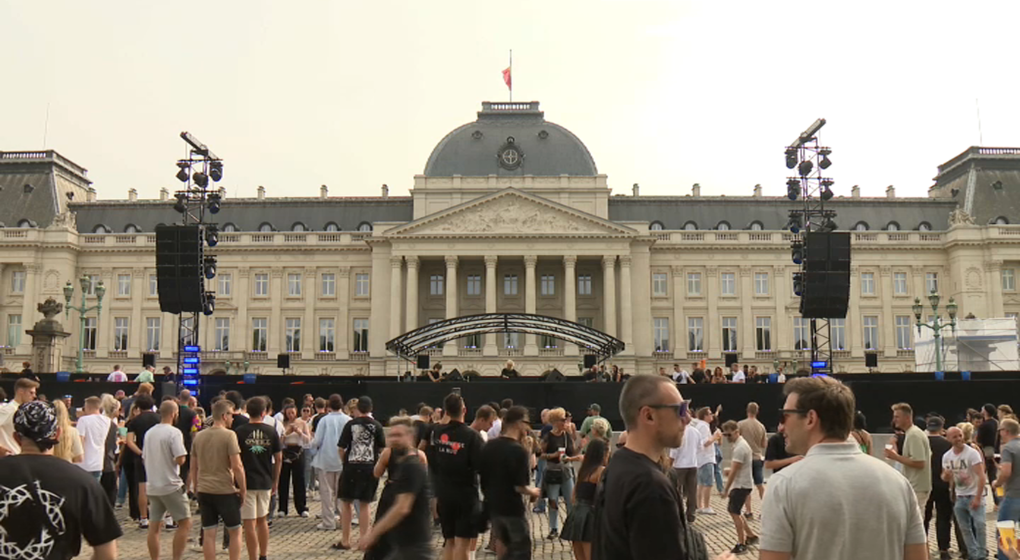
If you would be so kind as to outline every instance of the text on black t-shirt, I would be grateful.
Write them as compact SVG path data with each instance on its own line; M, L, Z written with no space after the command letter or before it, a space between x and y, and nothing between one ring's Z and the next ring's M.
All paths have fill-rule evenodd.
M282 449L279 436L275 428L266 424L260 422L244 424L236 430L237 439L241 450L241 457L244 468L246 481L246 490L269 490L273 489L274 469L273 458L276 453L280 453Z
M477 475L484 443L479 433L459 421L451 421L444 425L435 425L431 431L428 444L433 454L431 460L434 465L436 487L435 491L437 498L448 499L457 499L472 491L477 492Z

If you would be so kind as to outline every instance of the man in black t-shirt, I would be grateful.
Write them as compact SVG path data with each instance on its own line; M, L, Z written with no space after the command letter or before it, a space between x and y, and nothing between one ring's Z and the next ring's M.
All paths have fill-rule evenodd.
M58 426L55 409L52 404L41 401L33 401L20 406L14 416L15 438L21 447L21 455L0 459L0 487L4 488L4 508L0 509L0 540L3 544L2 555L6 558L29 558L47 560L68 560L80 554L82 535L93 548L93 559L110 560L117 558L116 540L122 533L111 505L95 478L77 466L53 456L53 449L62 435Z
M410 419L403 417L392 419L386 439L391 451L390 460L396 462L395 468L391 465L389 482L394 493L394 502L371 530L365 529L359 543L360 550L367 550L373 546L385 535L389 540L393 550L386 558L401 560L424 560L433 558L431 547L432 536L430 524L430 496L428 479L425 467L419 460L418 453L413 446L413 429Z
M768 440L765 452L764 467L771 470L775 473L792 464L804 458L799 455L792 455L787 452L784 431L784 426L781 421L777 428L777 432L771 436Z
M241 508L241 515L249 560L266 557L268 553L269 531L268 519L271 495L277 493L280 474L282 466L282 448L279 436L275 428L263 422L266 409L265 401L257 396L247 400L246 408L249 418L249 423L242 425L235 431L241 452L240 454L245 473L246 489L245 500Z
M540 490L530 485L530 453L523 445L524 439L530 432L527 409L521 405L509 408L504 418L500 437L489 441L482 450L480 467L481 483L487 506L498 557L505 560L530 560L532 548L529 523L525 515L525 507L521 496L528 496L532 502L540 497Z
M190 471L190 453L191 445L195 431L196 413L190 408L189 403L191 397L190 390L184 389L178 396L177 402L179 407L179 412L176 427L182 432L185 449L189 452L184 464L180 468L180 475L185 484L185 488L189 488L188 479Z
M981 422L975 433L975 441L981 449L986 469L987 484L991 484L997 476L997 465L994 459L995 452L997 448L998 428L997 409L992 403L987 403L982 406L981 413ZM992 490L993 503L997 506L1002 499Z
M476 431L464 424L465 408L464 402L459 393L452 393L444 399L444 410L448 419L447 423L433 425L426 445L432 454L429 459L434 463L437 508L442 534L445 540L443 557L449 560L467 560L471 541L478 536L476 515L479 509L477 476L484 442Z
M355 501L359 502L359 527L361 531L368 531L371 522L370 511L371 504L374 500L378 486L378 480L374 475L374 467L385 444L383 425L370 416L374 405L369 397L360 397L358 403L355 418L345 424L338 443L340 455L343 464L338 493L342 503L342 532L341 547L349 547L352 516L352 505Z
M944 420L938 416L930 416L925 423L931 451L930 462L931 468L932 490L925 505L920 504L924 509L924 527L927 534L934 509L936 524L936 538L941 558L948 558L949 554L951 527L954 505L949 482L942 479L942 461L944 454L952 448L952 444L943 436Z
M152 397L146 392L135 397L134 406L141 411L136 417L127 422L126 426L128 430L126 445L135 455L133 459L134 478L138 486L139 528L147 529L149 524L148 513L148 505L146 485L147 479L142 457L142 452L145 436L148 430L160 423L160 416L152 411L154 404Z

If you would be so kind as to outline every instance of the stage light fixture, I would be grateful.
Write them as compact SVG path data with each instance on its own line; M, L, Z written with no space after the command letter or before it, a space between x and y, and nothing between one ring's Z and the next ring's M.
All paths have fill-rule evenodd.
M211 247L215 247L218 243L218 229L215 225L211 225L206 227L205 231L205 235L207 244Z
M821 233L826 233L835 231L837 228L837 224L833 221L831 217L826 217L817 231Z
M174 210L179 213L184 214L186 210L186 206L187 194L183 193L176 193L175 197L177 201L174 205Z
M213 314L215 309L215 301L216 297L214 292L205 292L203 300L203 315L209 316Z
M798 265L802 264L804 255L803 250L803 244L798 242L792 244L792 262Z
M181 167L177 173L176 178L181 182L187 182L189 177L189 173L185 167Z
M810 160L805 160L800 163L798 169L799 173L802 177L810 174L813 169L813 164Z
M830 187L833 183L833 181L828 179L821 181L821 189L819 195L822 201L828 201L833 197L833 193Z
M804 290L804 282L802 273L793 273L793 289L794 295L798 296L798 297L802 295Z
M210 168L209 177L215 182L219 182L222 178L223 167L222 162L218 161L214 161L210 163Z
M788 169L793 169L797 167L798 159L798 154L796 148L788 147L785 152L786 161L786 165Z
M208 256L210 257L204 257L203 262L203 269L205 278L211 280L216 276L216 261L215 257Z
M799 215L791 215L791 216L787 224L787 228L791 233L796 234L800 233L802 226L801 219Z
M220 210L220 204L221 198L218 193L213 193L208 196L208 208L211 214L217 214Z
M788 191L787 195L790 200L793 201L797 200L801 190L801 184L799 180L795 179L790 179L787 183Z
M199 171L193 174L192 178L195 184L202 188L206 188L208 186L209 178L203 171Z
M832 162L828 157L831 153L831 149L827 148L823 148L818 152L821 157L819 161L819 167L824 170L831 166Z

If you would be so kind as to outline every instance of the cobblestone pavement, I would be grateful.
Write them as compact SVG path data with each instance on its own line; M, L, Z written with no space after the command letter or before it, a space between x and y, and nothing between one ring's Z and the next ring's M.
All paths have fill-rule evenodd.
M269 558L304 559L352 560L362 558L362 553L351 551L341 552L330 550L329 546L339 538L340 533L316 530L319 508L318 495L309 496L310 518L293 517L276 518L271 530ZM726 502L714 493L712 506L717 515L700 515L695 524L705 536L709 549L715 554L730 550L737 541L732 521L726 512ZM534 544L534 559L539 560L568 560L573 558L569 542L548 539L548 519L546 515L529 513ZM127 508L116 510L126 533L119 541L119 557L128 560L147 560L146 531L137 528L137 524L128 519ZM987 520L989 555L995 557L995 513L989 499ZM199 559L203 556L197 546L198 516L195 516L192 530L194 541L185 554L185 559ZM164 530L161 541L161 558L167 560L171 558L172 533ZM495 555L484 551L484 546L488 541L486 536L481 539L477 560L495 559ZM757 515L760 503L755 493L752 505L756 515L751 527L760 533L760 522ZM930 545L934 558L938 559L933 520L930 537ZM84 543L80 559L91 558L91 549ZM757 547L751 547L750 553L740 556L744 558L757 558ZM435 546L438 555L442 542L437 532ZM358 532L354 527L351 542L357 542ZM225 550L217 553L220 560L228 558ZM241 560L248 560L242 543ZM562 528L564 510L561 503L560 524ZM952 551L957 551L954 537Z

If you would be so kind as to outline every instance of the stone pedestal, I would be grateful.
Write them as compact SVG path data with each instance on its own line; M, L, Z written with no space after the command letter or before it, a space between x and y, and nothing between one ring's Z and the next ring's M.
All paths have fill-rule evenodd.
M38 373L52 373L62 370L62 352L64 341L71 333L65 332L62 324L52 318L63 310L63 305L57 302L52 297L38 305L39 312L43 313L46 318L37 322L31 330L26 331L32 338L32 369Z

